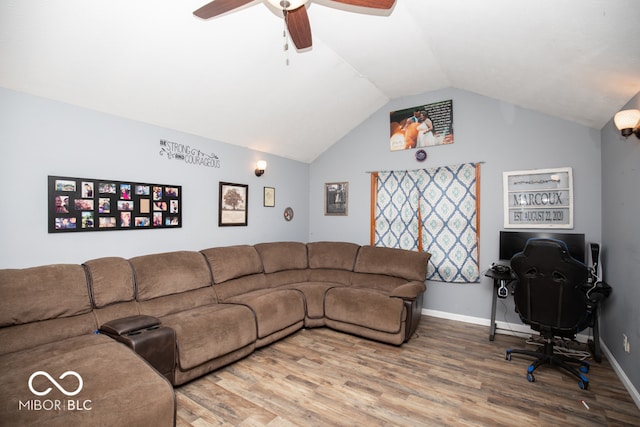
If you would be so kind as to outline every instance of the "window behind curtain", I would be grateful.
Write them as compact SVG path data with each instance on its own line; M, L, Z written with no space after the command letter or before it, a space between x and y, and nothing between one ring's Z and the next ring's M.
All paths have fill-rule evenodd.
M372 240L374 245L412 250L423 250L432 254L427 271L429 280L462 283L478 282L480 278L478 259L479 225L478 209L479 201L478 186L479 164L468 163L459 165L409 171L394 171L378 172L372 180L372 195L376 198L372 203L373 214L372 221Z

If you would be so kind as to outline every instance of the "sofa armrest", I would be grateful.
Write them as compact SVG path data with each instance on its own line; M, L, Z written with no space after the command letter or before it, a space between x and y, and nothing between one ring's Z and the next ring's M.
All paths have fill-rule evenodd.
M400 298L407 300L412 300L418 297L421 293L425 291L426 289L424 282L412 281L401 285L397 287L391 292L390 296Z
M104 324L100 327L100 331L112 336L120 336L128 334L132 332L137 331L159 325L161 323L159 319L155 317L146 315L135 315L110 321Z

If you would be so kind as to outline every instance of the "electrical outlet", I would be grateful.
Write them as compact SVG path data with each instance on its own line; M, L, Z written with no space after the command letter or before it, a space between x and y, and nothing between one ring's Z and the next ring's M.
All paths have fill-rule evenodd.
M624 335L623 333L623 346L624 350L626 353L630 353L630 343L628 338L625 333Z

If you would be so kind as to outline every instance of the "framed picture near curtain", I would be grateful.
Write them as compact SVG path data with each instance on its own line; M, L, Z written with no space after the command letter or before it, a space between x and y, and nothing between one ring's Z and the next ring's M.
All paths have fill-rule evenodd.
M336 182L332 183L325 183L324 196L324 216L344 216L348 215L348 182Z
M218 226L247 226L248 222L248 185L242 184L237 184L225 182L219 182L219 217Z
M543 169L503 172L504 214L504 228L558 228L569 229L573 228L573 189L572 170L569 166L564 168Z

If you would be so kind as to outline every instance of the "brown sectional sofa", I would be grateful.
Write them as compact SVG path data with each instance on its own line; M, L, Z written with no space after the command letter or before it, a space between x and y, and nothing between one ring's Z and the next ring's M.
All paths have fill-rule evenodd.
M340 242L276 242L154 254L130 258L107 257L88 261L81 265L60 264L23 269L0 269L0 420L8 425L99 425L158 426L175 424L175 397L172 388L242 358L260 348L306 327L326 327L399 346L411 337L420 318L428 254Z

